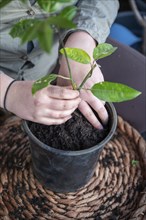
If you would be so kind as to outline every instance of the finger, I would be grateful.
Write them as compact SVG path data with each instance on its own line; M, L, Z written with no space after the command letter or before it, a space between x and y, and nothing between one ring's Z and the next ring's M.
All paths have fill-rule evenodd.
M34 104L38 109L38 107L47 108L54 110L67 110L77 107L81 100L81 98L77 96L76 98L72 99L58 99L47 96L46 93L38 93L34 98Z
M90 123L96 128L101 130L102 128L103 130L103 126L102 125L95 115L90 107L86 102L82 100L79 105L79 107L78 107L81 112Z
M65 118L69 116L71 116L71 115L75 110L77 107L69 110L59 111L53 110L46 108L41 108L37 109L36 113L35 111L35 116L36 118L47 117L53 119L61 119Z
M61 111L65 110L63 111L68 110L70 110L78 107L79 103L80 103L81 99L79 96L78 98L70 100L63 100L51 98L49 100L47 104L46 102L46 107L47 107L53 110L63 110Z
M92 99L91 98L89 102L88 102L91 107L96 111L103 124L106 125L108 121L108 113L102 101L97 98L93 96Z
M65 87L55 86L50 86L47 88L48 94L48 96L53 98L60 99L74 99L78 97L79 96L79 92L77 90L73 90Z

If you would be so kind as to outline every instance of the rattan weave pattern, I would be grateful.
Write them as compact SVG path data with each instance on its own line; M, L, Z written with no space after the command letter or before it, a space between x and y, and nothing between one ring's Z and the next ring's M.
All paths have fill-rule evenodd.
M114 220L118 219L129 220L146 220L146 185L145 187L146 173L146 143L137 131L121 118L118 118L118 127L113 139L106 145L100 157L95 174L88 184L77 192L64 194L53 192L44 188L37 180L33 174L28 140L21 128L21 120L16 117L12 117L0 126L0 220L48 220L74 220L78 219L99 220ZM132 163L133 160L139 161L136 164Z

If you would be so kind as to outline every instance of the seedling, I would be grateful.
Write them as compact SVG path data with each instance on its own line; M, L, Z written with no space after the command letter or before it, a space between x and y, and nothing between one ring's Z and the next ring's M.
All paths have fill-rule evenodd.
M84 88L85 90L84 85L88 79L92 76L93 71L97 64L98 60L108 56L115 52L117 48L112 46L111 44L103 43L95 47L93 51L93 59L83 50L78 48L62 48L59 52L65 56L68 63L68 58L80 63L85 64L90 64L91 68L89 72L88 72L83 80L80 85L77 85L73 80L72 74L69 67L69 77L65 77L61 75L54 74L50 74L36 81L33 85L32 89L32 93L33 95L39 90L45 88L45 87L50 85L52 81L53 81L58 77L60 77L70 81L72 85L72 88L77 90L79 91ZM120 102L130 100L134 98L135 98L141 94L142 93L138 91L123 84L104 81L99 83L94 84L91 88L86 88L86 89L91 91L95 96L104 101L113 102ZM93 61L91 62L92 59Z

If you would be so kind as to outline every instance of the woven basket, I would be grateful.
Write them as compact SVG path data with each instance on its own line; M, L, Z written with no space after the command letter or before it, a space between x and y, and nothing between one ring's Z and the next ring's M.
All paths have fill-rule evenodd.
M94 176L87 185L76 192L63 194L53 192L44 188L37 180L34 176L32 170L31 158L28 139L21 128L21 120L16 117L12 117L0 126L0 210L0 220L48 220L74 220L78 219L99 220L115 220L119 219L128 220L142 220L146 219L146 187L145 183L146 177L146 143L137 131L121 118L118 118L118 127L113 138L105 147L100 157Z

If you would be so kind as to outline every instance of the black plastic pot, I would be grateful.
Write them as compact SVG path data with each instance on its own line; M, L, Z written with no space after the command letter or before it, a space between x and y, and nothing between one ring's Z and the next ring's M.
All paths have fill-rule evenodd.
M46 145L37 139L30 130L27 121L24 121L23 126L24 124L24 129L28 135L30 140L30 145L33 167L34 173L38 180L46 187L53 191L58 192L72 192L82 187L90 180L94 173L98 160L101 151L107 142L110 140L114 133L117 125L117 115L114 107L112 103L107 103L106 106L110 116L110 129L108 134L106 138L101 142L95 146L88 149L77 151L69 151L59 150Z

